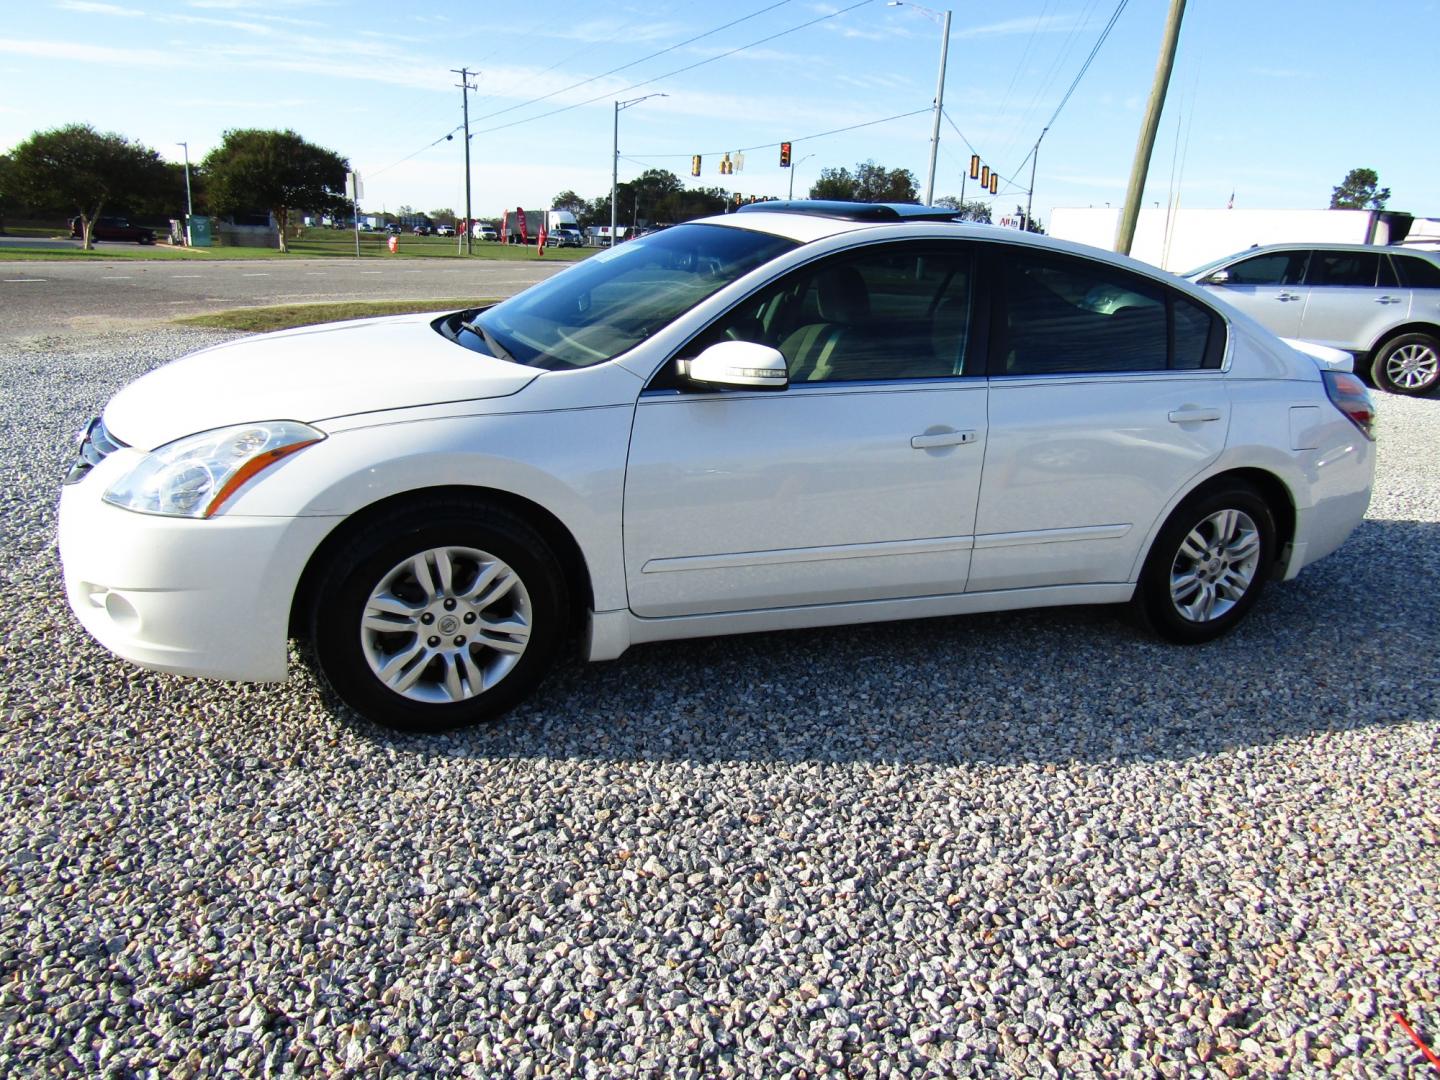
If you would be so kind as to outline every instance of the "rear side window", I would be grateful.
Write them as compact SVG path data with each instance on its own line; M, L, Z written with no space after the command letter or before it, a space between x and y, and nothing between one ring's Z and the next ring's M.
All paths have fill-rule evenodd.
M1308 251L1274 252L1249 258L1225 268L1229 275L1228 284L1256 286L1299 284L1304 274Z
M1395 266L1402 285L1409 288L1440 288L1440 266L1424 258L1411 255L1397 255L1391 254L1391 258Z
M1379 254L1374 252L1354 251L1329 251L1319 250L1312 255L1304 284L1319 287L1375 287L1379 268Z
M1001 315L992 329L994 374L1004 375L1135 372L1218 367L1223 349L1223 325L1215 315L1199 303L1126 271L1079 259L1014 251L1001 256Z

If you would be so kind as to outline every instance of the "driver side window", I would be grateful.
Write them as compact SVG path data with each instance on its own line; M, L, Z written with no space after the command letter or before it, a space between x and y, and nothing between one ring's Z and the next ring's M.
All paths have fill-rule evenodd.
M681 352L688 358L723 340L743 340L775 347L785 356L791 383L857 381L954 377L961 374L969 334L973 272L971 251L963 245L940 245L919 250L912 243L902 247L879 246L803 268L732 309Z

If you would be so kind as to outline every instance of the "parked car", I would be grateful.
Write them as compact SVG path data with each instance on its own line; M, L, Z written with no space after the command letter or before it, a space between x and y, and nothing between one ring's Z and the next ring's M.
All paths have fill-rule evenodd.
M403 233L403 226L398 223L387 223L384 227L383 231L391 235L399 235Z
M498 239L498 234L494 226L481 223L475 223L472 227L472 237L475 239L481 239L490 241L494 241Z
M114 216L101 216L92 224L91 240L102 241L134 242L142 244L154 244L157 237L153 229L132 225L126 218ZM78 216L70 221L72 238L83 238L82 221Z
M1356 370L1368 374L1376 386L1396 394L1419 395L1432 391L1440 381L1440 254L1412 249L1356 245L1279 245L1253 248L1212 262L1183 276L1206 287L1280 336L1298 338L1345 350L1356 357Z
M1342 544L1366 512L1374 471L1371 399L1355 375L1326 369L1201 289L1137 262L1048 238L934 219L930 208L775 203L668 229L577 265L493 307L307 327L222 343L149 373L119 392L89 426L61 493L59 542L69 603L89 633L122 657L160 670L232 680L284 679L288 637L308 638L322 676L358 712L395 727L434 730L494 717L530 694L578 623L591 661L655 640L1072 604L1131 603L1165 639L1199 644L1232 629L1272 579L1289 579Z
M558 248L569 247L583 247L583 241L578 230L559 229L547 234L547 245Z
M413 234L421 236L427 236L432 234L432 230L430 226L422 224L413 226Z
M435 227L435 232L436 236L453 237L457 234L454 226L442 224Z

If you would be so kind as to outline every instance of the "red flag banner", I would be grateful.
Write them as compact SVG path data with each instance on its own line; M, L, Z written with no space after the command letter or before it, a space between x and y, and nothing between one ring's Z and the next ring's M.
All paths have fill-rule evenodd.
M516 215L522 245L528 243L528 237L525 211L517 208Z

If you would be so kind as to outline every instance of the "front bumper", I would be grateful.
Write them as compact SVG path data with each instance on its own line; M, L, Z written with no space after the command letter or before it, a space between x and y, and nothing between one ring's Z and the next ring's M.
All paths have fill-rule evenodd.
M286 677L290 610L298 581L311 554L340 519L325 517L289 518L220 516L204 521L135 513L102 502L109 461L81 482L63 487L59 513L59 545L68 600L79 621L105 648L134 663L165 672L240 681L280 681Z

